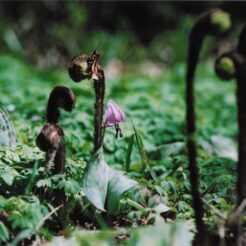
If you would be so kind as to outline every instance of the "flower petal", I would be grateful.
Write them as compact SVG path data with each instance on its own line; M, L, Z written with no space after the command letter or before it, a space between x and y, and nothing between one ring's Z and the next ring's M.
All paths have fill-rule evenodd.
M107 103L106 117L105 126L107 127L112 126L121 122L125 120L125 115L123 111L113 100L109 100L108 105Z

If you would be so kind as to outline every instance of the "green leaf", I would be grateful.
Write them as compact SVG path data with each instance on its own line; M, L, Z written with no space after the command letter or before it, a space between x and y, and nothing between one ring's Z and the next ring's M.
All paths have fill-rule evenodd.
M107 208L110 214L115 214L118 212L120 199L123 193L132 187L136 184L136 182L123 175L123 173L112 168L105 162L103 155L103 148L100 148L92 157L87 166L85 170L83 181L83 189L85 194L91 203L97 208L101 210L105 211L105 203L107 199Z
M3 181L4 182L8 185L11 186L13 183L15 177L19 175L19 173L14 169L8 166L4 166L3 169L1 167L0 172L3 172L1 173L0 173L0 177Z
M9 239L9 233L8 229L4 224L4 223L0 221L0 242L3 241L5 241Z
M130 170L131 154L132 154L133 146L134 142L135 134L131 134L133 135L130 137L127 153L126 160L126 166L125 164L126 168L126 172L129 172Z
M170 209L168 206L163 203L158 204L155 208L152 209L155 211L155 212L159 214L169 211Z
M110 167L109 174L108 192L107 201L107 209L110 214L114 214L118 212L119 211L120 203L121 196L122 196L124 192L135 186L138 183L135 181L130 179L121 172L113 169L113 168Z
M127 199L122 199L124 203L128 204L129 205L142 212L144 212L145 207L144 207L140 204L135 201L134 201L129 198L125 198Z
M66 194L75 194L79 192L80 192L81 188L78 182L74 180L68 180L64 181L64 189Z
M147 160L147 155L145 151L142 139L135 127L133 124L133 127L136 138L136 140L139 151L140 157L141 155L142 165L142 170L140 171L144 171L147 165L148 159Z
M105 203L107 193L108 177L108 173L109 169L108 166L104 160L103 154L103 150L101 147L92 157L88 164L87 165L84 172L83 183L83 189L85 194L91 203L97 208L103 211L105 211L104 205Z
M39 165L38 161L35 161L35 162L32 172L31 176L27 185L25 189L25 193L26 195L30 194L30 193L32 189L35 178L37 174L37 172L36 174L38 167L38 163Z

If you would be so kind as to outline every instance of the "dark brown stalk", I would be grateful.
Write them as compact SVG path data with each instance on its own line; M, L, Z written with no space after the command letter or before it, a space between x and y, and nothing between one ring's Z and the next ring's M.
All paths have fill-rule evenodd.
M237 170L238 176L237 186L238 194L238 205L242 202L245 197L246 199L246 80L245 76L246 70L244 65L244 72L243 77L238 78L237 83L237 90L236 95L237 93L238 123L238 142L239 146L238 161L238 166Z
M191 191L195 216L196 227L198 232L197 238L197 242L201 245L205 245L204 238L205 240L205 227L203 221L204 210L202 202L199 191L199 170L197 164L196 155L197 157L196 148L196 143L195 139L196 129L195 101L194 88L194 79L196 67L198 63L200 51L202 46L203 41L206 35L217 35L222 33L226 30L227 32L227 18L226 22L221 24L221 16L224 22L224 14L225 13L218 9L214 9L205 13L197 20L192 29L189 36L189 42L187 62L186 85L186 105L187 139L187 144L189 163L190 180L191 186ZM198 244L195 241L194 244Z
M196 144L195 139L196 127L195 108L195 104L194 85L193 83L195 70L198 60L199 50L202 44L200 43L194 45L194 41L190 43L188 57L188 64L186 80L186 111L187 133L187 144L189 163L190 180L191 186L191 190L193 201L193 205L195 213L195 218L197 230L200 238L204 233L205 229L204 224L202 219L204 213L202 203L199 192L199 171L197 166L196 157L197 156L196 151ZM202 39L198 40L201 42ZM192 58L195 57L195 59Z
M94 80L95 99L94 110L94 153L103 145L103 137L104 133L103 124L103 115L105 87L105 81L104 72L99 63L100 54L94 51L91 56L85 55L79 55L74 57L71 61L69 65L68 70L69 75L73 81L78 82L85 79L89 79L93 78Z
M57 86L52 91L49 97L47 109L47 123L42 129L36 140L36 144L42 151L46 152L46 167L48 171L53 162L55 164L54 173L55 174L63 173L64 169L65 161L65 145L64 134L62 128L58 125L59 115L59 108L63 108L65 110L70 112L74 106L76 101L75 96L72 91L65 87ZM54 204L59 205L64 202L65 198L64 190L56 190L55 195Z
M240 37L237 51L227 52L221 55L216 61L216 72L219 77L225 80L228 80L236 77L237 85L236 91L237 107L238 131L238 163L237 170L238 176L237 180L238 206L242 202L245 197L246 199L246 99L245 101L246 93L246 58L245 53L241 52L243 38L242 40ZM246 32L246 28L243 28L244 32ZM225 66L222 64L228 64Z
M64 135L62 135L60 141L54 161L55 166L54 173L57 174L62 173L64 172L65 162L66 151L65 144Z
M236 51L232 51L222 54L216 61L216 72L219 77L225 80L236 78L237 84L236 92L237 104L238 133L238 154L237 177L237 203L238 207L232 215L228 219L227 225L233 235L232 241L230 243L233 241L234 245L240 246L245 245L246 241L245 237L242 232L242 222L243 210L245 209L246 189L246 99L246 51L245 53L246 25L243 29L239 38L239 42L238 47Z
M197 25L195 25L190 34L189 40L189 44L187 64L188 64L186 78L186 113L187 147L188 151L189 167L191 188L191 192L193 201L193 205L195 214L195 218L199 241L204 234L205 230L204 224L202 219L203 217L204 211L201 199L199 192L199 170L197 166L196 155L197 157L196 148L195 136L196 130L195 102L194 87L194 82L193 84L195 72L199 57L200 50L203 42L204 36L200 34L196 34Z
M103 113L104 105L105 85L105 81L104 74L103 70L100 70L99 73L99 78L98 80L94 80L94 84L95 94L96 98L94 106L94 152L95 152L102 146L103 142L103 126L102 128L103 122Z
M64 135L63 135L60 140L60 142L54 161L55 166L54 173L55 174L59 174L64 172L65 163L65 159L66 153L65 146ZM60 189L58 188L55 190L54 203L57 207L58 206L65 203L65 194L64 189Z
M238 143L239 147L237 172L238 174L237 186L238 196L238 204L239 206L246 197L246 25L242 30L239 38L239 42L237 50L242 57L241 62L236 64L238 68L237 77L237 91L236 93L237 97L238 119Z

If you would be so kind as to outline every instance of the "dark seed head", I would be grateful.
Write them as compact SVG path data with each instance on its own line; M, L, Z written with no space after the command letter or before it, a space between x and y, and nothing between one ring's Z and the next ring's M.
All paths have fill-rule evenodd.
M80 55L73 57L69 65L68 70L69 75L72 80L76 82L80 82L82 80L90 78L90 74L88 70L89 66L88 61L89 57L86 55Z
M74 107L76 102L76 97L74 93L69 88L62 86L56 86L52 91L50 94L49 102L50 101L52 101L52 104L56 104L57 106L62 108L65 110L70 112Z

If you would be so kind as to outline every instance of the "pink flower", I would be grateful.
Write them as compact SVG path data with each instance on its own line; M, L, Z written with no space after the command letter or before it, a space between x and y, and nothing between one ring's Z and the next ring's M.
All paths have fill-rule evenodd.
M112 101L114 100L109 100L108 105L107 103L106 116L105 126L108 127L115 125L125 120L125 115L121 108L114 102Z
M119 127L119 123L125 120L125 115L121 108L114 102L112 101L114 100L109 100L108 104L107 105L106 114L105 127L115 126L116 130L116 137L118 137L118 133L121 137L123 136L120 128Z

